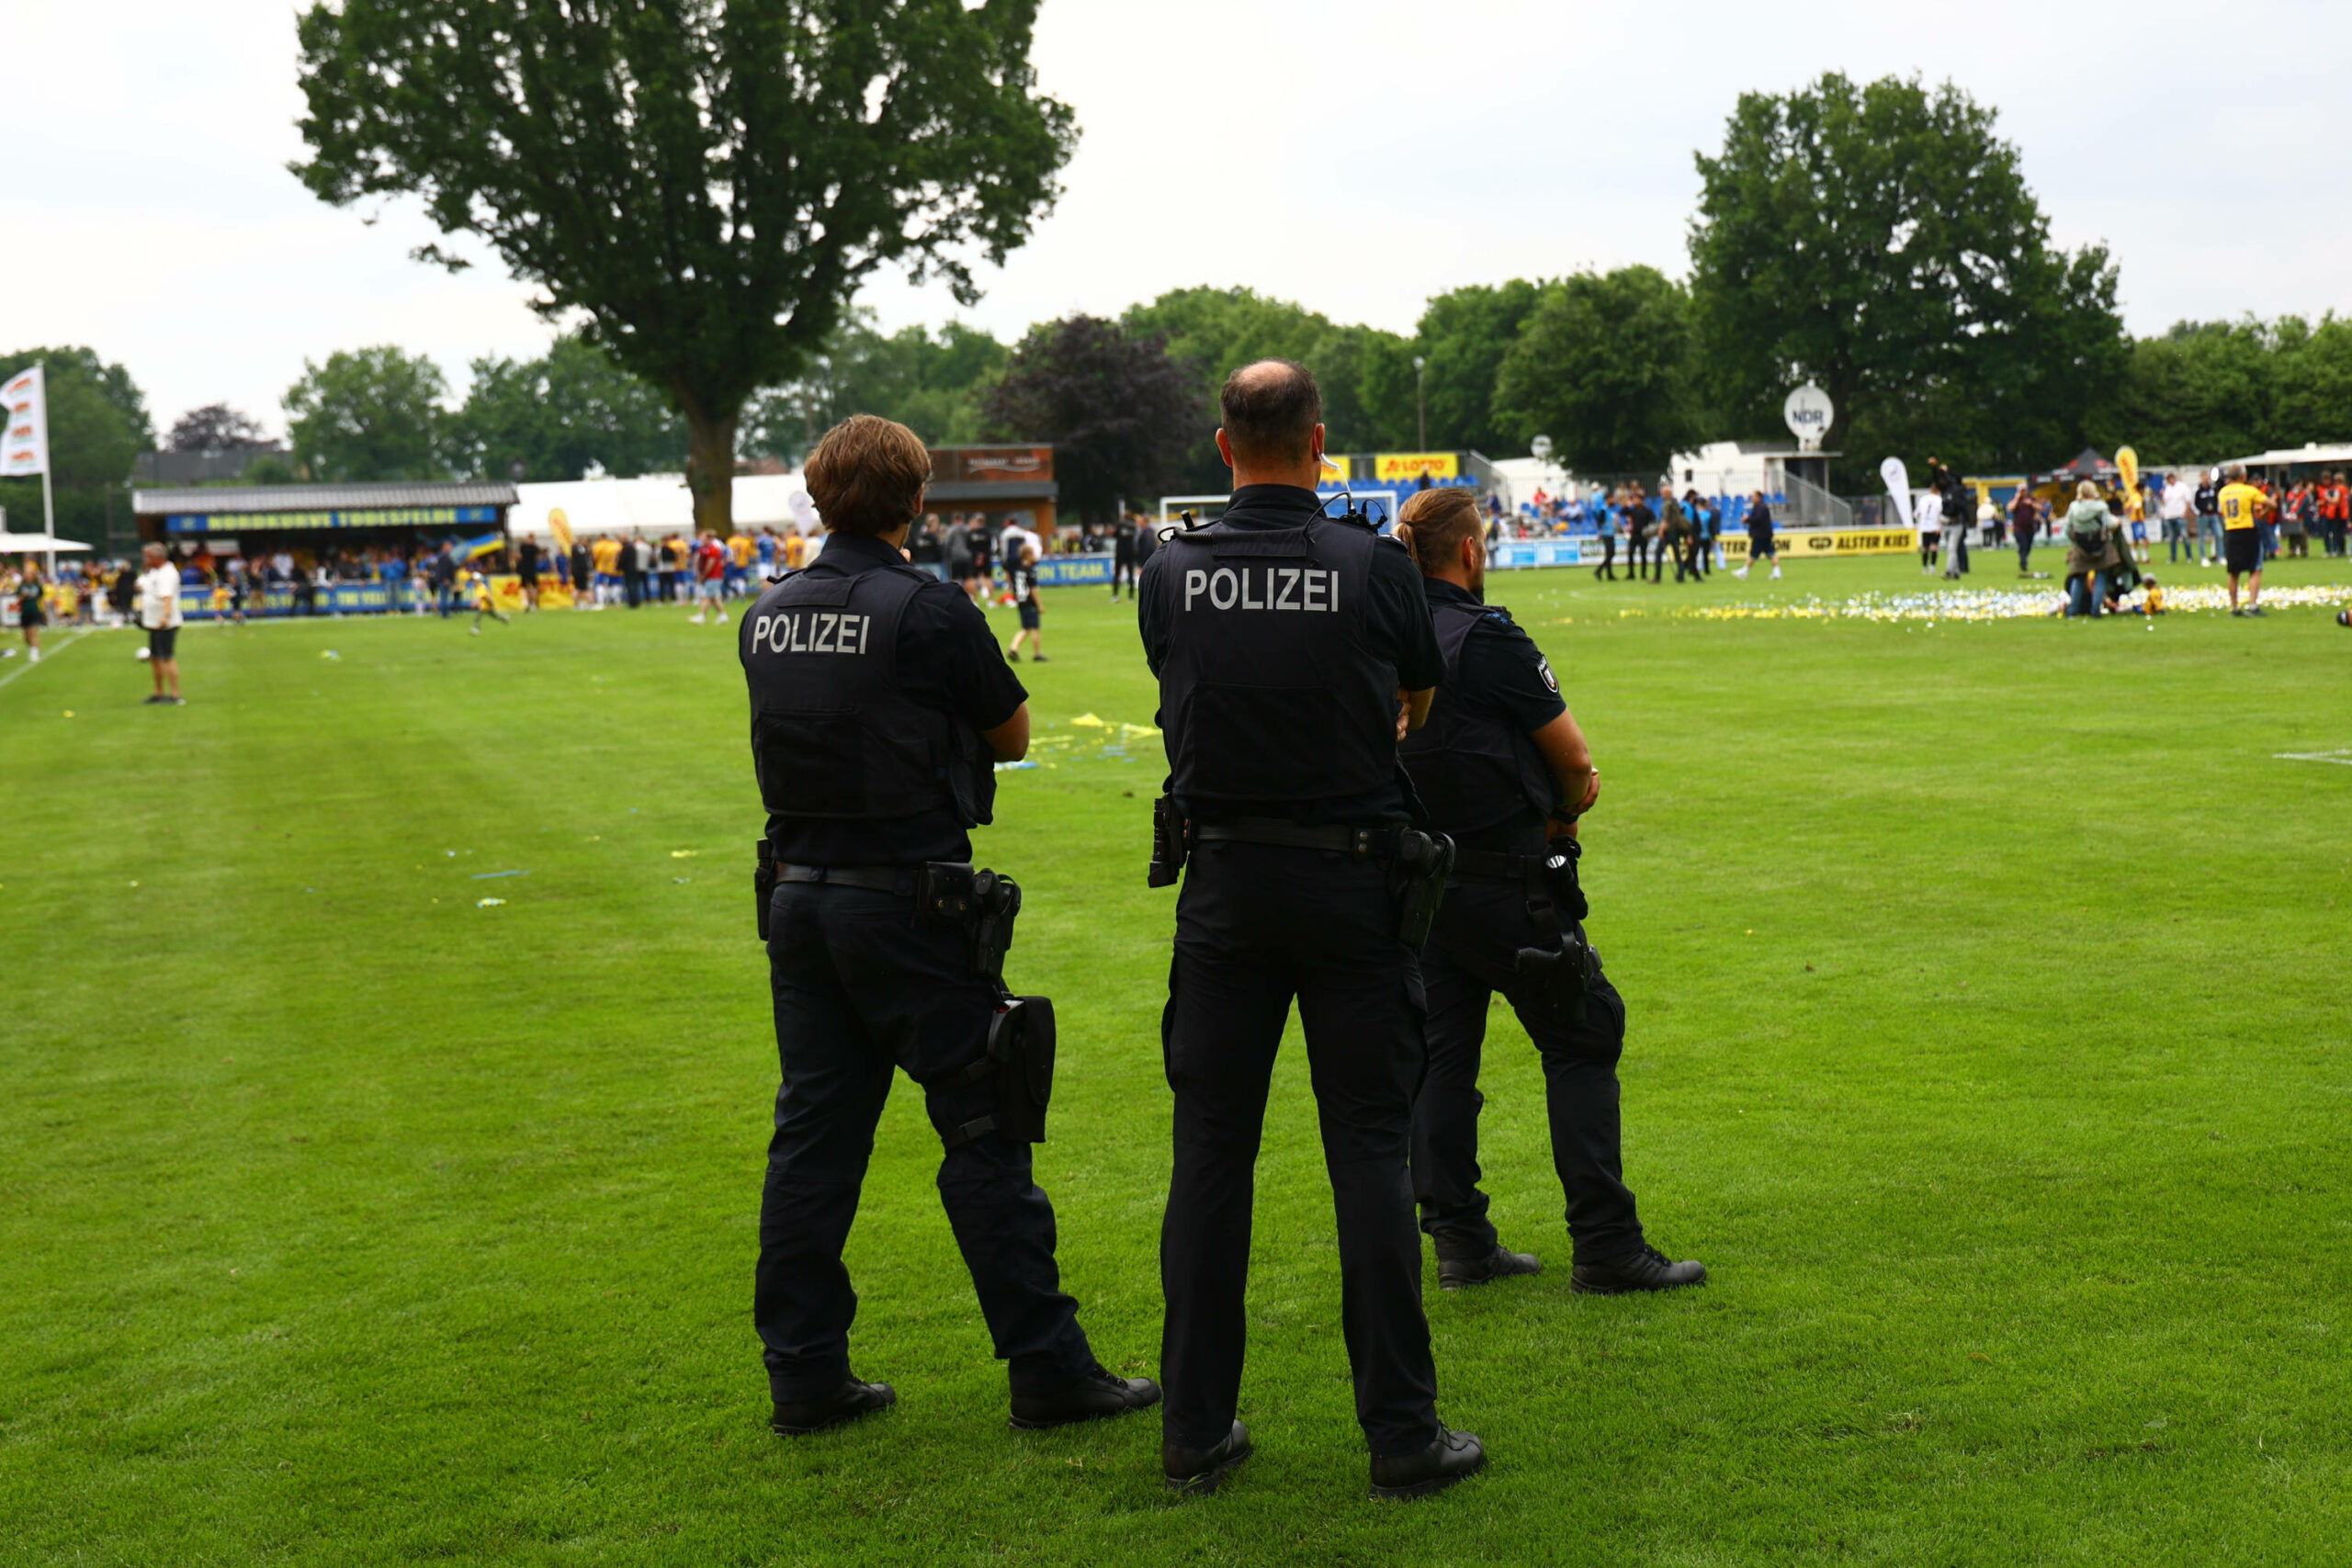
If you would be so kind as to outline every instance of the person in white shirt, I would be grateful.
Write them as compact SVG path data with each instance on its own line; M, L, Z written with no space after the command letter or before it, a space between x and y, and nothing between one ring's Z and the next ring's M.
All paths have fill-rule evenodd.
M144 569L138 581L140 623L148 632L150 663L155 688L146 704L183 705L175 654L176 634L182 624L180 571L170 563L164 545L151 542L143 549Z
M1042 539L1017 521L1008 525L1001 536L999 557L1006 571L1007 604L1016 602L1015 587L1022 566L1024 550L1035 549L1041 558L1044 552Z
M1941 495L1931 489L1917 493L1914 502L1915 524L1924 575L1933 575L1935 571L1943 522Z
M2191 560L2195 560L2195 549L2188 540L2188 530L2191 499L2189 485L2182 475L2175 474L2165 477L2159 504L2159 512L2169 559L2177 563L2183 549L2189 550Z

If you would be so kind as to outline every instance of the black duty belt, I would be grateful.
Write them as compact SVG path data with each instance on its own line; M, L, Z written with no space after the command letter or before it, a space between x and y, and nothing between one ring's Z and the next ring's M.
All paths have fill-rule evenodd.
M910 866L819 866L782 863L777 865L777 880L782 883L834 886L907 895L912 895L921 868Z
M1457 849L1453 868L1457 875L1520 882L1524 880L1532 868L1539 868L1543 863L1542 857Z
M1192 829L1195 842L1238 842L1322 851L1366 860L1385 861L1396 859L1399 828L1360 828L1342 825L1307 826L1280 819L1241 818L1219 823L1197 823Z

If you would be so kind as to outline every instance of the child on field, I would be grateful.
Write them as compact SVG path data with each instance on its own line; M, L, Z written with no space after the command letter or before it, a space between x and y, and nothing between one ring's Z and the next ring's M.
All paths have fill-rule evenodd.
M497 609L492 589L487 577L480 571L469 569L465 575L465 586L473 609L473 620L469 634L481 636L481 621L486 615L502 625L510 625L510 618Z
M1020 649L1024 638L1030 642L1034 662L1048 662L1042 650L1035 564L1037 559L1037 549L1034 544L1023 544L1021 549L1019 561L1009 571L1013 599L1019 617L1019 627L1012 642L1009 659L1012 663L1020 663Z

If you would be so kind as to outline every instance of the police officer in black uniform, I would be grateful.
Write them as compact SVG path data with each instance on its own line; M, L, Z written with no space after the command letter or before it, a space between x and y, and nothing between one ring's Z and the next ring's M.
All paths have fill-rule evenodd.
M1428 1010L1428 1072L1416 1103L1412 1158L1415 1192L1447 1290L1541 1269L1536 1257L1505 1249L1489 1220L1477 1162L1478 1072L1491 996L1501 991L1535 1043L1544 1065L1555 1166L1564 1189L1574 1258L1571 1289L1594 1294L1661 1290L1703 1282L1702 1264L1672 1261L1647 1243L1622 1171L1618 1063L1624 1038L1625 1006L1584 941L1575 821L1598 799L1599 773L1545 658L1503 608L1483 602L1486 557L1478 540L1476 502L1464 490L1437 490L1408 499L1398 526L1421 570L1445 667L1429 726L1405 739L1401 753L1432 820L1456 840L1455 870L1422 962Z
M1476 1471L1486 1457L1476 1438L1440 1424L1408 1168L1412 1097L1423 1067L1420 984L1406 921L1442 885L1437 841L1412 830L1395 740L1422 716L1442 668L1417 573L1405 551L1362 523L1326 519L1316 491L1324 442L1319 389L1304 367L1271 360L1238 369L1223 385L1219 450L1236 479L1230 507L1215 525L1171 534L1142 572L1140 633L1160 687L1159 718L1171 773L1156 823L1154 884L1169 883L1187 853L1163 1032L1166 1073L1174 1094L1174 1160L1160 1253L1166 1313L1160 1371L1168 1385L1162 1461L1171 1488L1204 1493L1251 1450L1237 1414L1255 1166L1274 1056L1295 998L1300 1006L1335 1206L1343 1284L1342 1324L1376 1492L1397 1497L1430 1493Z
M763 1201L755 1306L780 1434L801 1435L893 1404L891 1387L852 1375L847 1340L857 1301L842 1261L877 1122L898 1066L923 1089L930 1118L946 1148L937 1185L1000 1359L1009 1362L1013 1425L1033 1428L1109 1416L1158 1403L1153 1382L1113 1377L1097 1362L1057 1275L1054 1209L1033 1179L1029 1145L1002 1129L1004 1074L996 1057L1010 1010L997 974L1007 926L975 923L983 908L1007 921L1019 902L991 873L973 873L968 829L990 820L994 761L1023 755L1030 732L1024 691L1001 655L984 616L958 587L906 564L899 551L931 471L922 442L903 425L861 414L831 430L808 459L805 477L830 536L813 564L774 583L741 619L740 649L750 689L754 763L769 820L761 871L781 1074Z

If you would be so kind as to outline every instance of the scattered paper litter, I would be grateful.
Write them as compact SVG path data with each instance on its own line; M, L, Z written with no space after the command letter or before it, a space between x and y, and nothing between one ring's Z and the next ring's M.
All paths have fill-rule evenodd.
M339 660L340 655L338 651L332 649L322 650L320 657L323 660Z
M1128 739L1137 739L1158 737L1162 733L1160 729L1153 727L1123 722L1120 727L1123 736Z
M1069 722L1074 726L1091 728L1108 728L1107 721L1090 712L1072 718Z
M688 849L670 851L671 858L674 859L695 858L698 854L698 851Z
M477 908L491 908L503 906L506 901L497 897L484 897L477 901Z
M993 772L1018 771L1038 768L1040 764L1035 761L1023 760L1019 761L1000 761L993 764Z
M526 869L516 869L483 874L474 874L471 879L481 880L526 875L531 874Z

